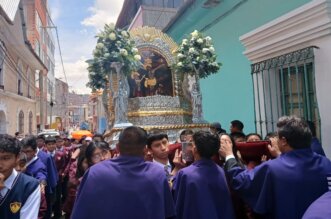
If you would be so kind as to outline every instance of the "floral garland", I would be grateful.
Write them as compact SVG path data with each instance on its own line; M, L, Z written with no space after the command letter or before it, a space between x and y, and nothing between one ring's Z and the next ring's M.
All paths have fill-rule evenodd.
M97 36L97 44L93 52L93 58L87 61L88 65L89 77L89 81L86 85L94 90L105 88L107 79L107 75L111 72L113 72L110 66L112 62L120 62L124 64L122 70L125 75L129 75L133 71L137 69L141 66L141 57L138 52L138 49L134 45L134 41L130 39L130 35L127 31L116 28L114 24L106 24L103 31L100 32Z
M201 78L205 78L212 74L216 73L220 70L221 63L216 62L217 55L215 54L215 50L213 46L211 36L204 37L203 34L196 30L192 32L188 38L184 38L175 53L177 56L177 61L173 68L176 72L186 74L184 73L188 73L192 74L197 71L199 74L198 76Z

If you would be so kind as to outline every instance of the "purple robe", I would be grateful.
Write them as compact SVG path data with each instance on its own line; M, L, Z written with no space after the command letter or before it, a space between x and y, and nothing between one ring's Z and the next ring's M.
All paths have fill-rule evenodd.
M36 179L40 182L44 181L47 182L47 171L46 167L43 163L38 157L36 160L35 160L26 167L25 174L31 176Z
M183 169L178 172L174 179L173 188L173 193L175 202L177 218L182 219L200 219L198 218L219 219L223 218L230 219L235 218L231 197L226 180L223 169L214 163L212 160L202 159Z
M246 170L236 167L228 171L233 189L237 191L256 213L260 214L269 219L301 219L305 211L311 203L323 194L328 191L328 176L331 176L331 161L324 157L315 153L310 149L299 149L288 152L275 159L265 162L251 170Z
M310 206L305 213L302 219L327 219L331 218L331 189L330 191L326 193L319 198L315 201Z
M143 157L127 156L120 156L120 157L101 162L93 166L86 172L80 185L76 200L72 214L72 219L111 218L135 219L139 218L146 219L161 219L173 217L175 214L173 201L168 183L163 169L156 164L149 162L144 162Z
M50 155L45 152L41 150L40 149L37 155L42 162L43 162L46 167L47 171L47 183L46 192L49 193L53 193L57 184L58 180L58 173L55 165L54 160Z
M323 156L325 156L325 153L321 144L317 138L315 137L314 136L311 143L311 147L312 151Z

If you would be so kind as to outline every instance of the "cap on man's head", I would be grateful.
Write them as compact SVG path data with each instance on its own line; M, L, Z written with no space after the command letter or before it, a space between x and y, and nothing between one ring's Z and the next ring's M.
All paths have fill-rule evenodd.
M88 136L88 137L85 138L85 141L92 141L92 138Z
M213 128L217 130L221 130L222 128L220 123L219 122L215 122L211 124L210 127L211 128Z

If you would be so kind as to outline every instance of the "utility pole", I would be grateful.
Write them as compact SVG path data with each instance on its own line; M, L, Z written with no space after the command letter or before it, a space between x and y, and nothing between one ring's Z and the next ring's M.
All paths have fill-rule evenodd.
M43 80L44 82L43 72L41 69L39 72L39 81L40 97L40 107L39 105L40 109L40 129L41 131L45 129L44 124L44 85Z

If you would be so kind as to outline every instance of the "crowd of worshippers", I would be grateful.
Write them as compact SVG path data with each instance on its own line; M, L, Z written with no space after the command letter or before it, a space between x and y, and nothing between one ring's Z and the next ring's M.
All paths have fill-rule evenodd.
M261 218L274 219L296 219L331 218L331 162L325 155L322 147L316 136L316 131L313 123L294 116L280 117L277 126L277 132L267 134L264 139L257 133L245 135L243 122L236 120L231 122L229 134L217 123L213 123L208 130L179 130L177 142L170 142L167 134L161 130L147 130L134 126L128 127L121 131L115 149L103 140L103 135L94 135L93 138L84 136L77 142L63 136L49 137L37 136L28 136L20 141L10 135L0 135L0 218L21 219L50 218L95 219L111 218L120 219L165 219L169 218L186 219L257 219ZM248 160L245 152L240 150L239 145L256 145L264 143L267 153L255 160Z

